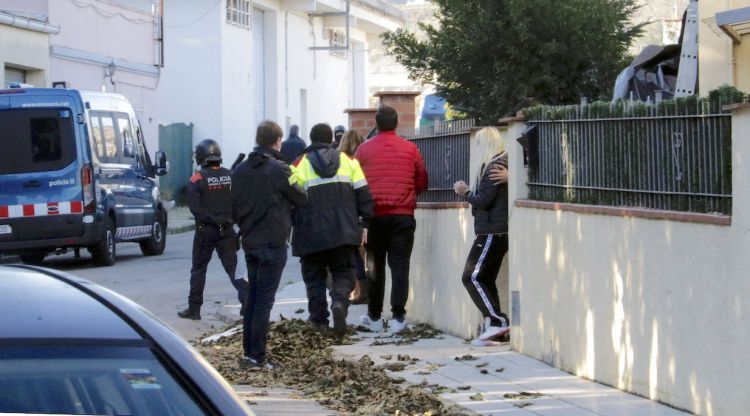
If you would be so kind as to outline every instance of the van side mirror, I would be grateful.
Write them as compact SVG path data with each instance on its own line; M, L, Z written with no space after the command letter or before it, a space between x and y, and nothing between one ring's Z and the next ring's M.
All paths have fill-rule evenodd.
M155 164L154 166L155 174L159 176L167 175L169 169L166 154L162 151L157 151L155 154Z

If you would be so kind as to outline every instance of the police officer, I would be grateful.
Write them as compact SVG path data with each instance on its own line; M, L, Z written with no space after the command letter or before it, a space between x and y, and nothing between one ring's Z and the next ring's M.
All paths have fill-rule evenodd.
M220 146L215 140L205 139L195 147L195 161L201 169L192 176L186 188L189 208L195 219L196 225L193 244L190 289L187 308L177 313L180 318L201 320L200 311L203 300L203 294L208 264L215 250L217 251L222 265L238 293L238 298L242 306L241 314L244 314L244 305L248 295L248 282L241 278L236 278L237 258L236 252L238 248L237 237L233 227L231 197L231 171L220 166L222 161Z

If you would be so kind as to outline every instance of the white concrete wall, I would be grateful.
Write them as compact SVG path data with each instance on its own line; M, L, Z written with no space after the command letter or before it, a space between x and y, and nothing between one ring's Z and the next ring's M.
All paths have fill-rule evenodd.
M60 34L50 36L50 82L66 81L68 88L86 90L116 92L125 95L134 107L141 123L149 150L156 150L158 142L158 97L156 89L159 83L156 53L158 45L154 39L155 21L150 11L128 6L128 2L121 3L102 1L87 2L87 7L68 1L48 1L50 23L61 27ZM106 79L104 71L106 65L100 61L121 62L126 65L116 65L113 77Z
M27 82L36 86L44 86L48 84L49 59L49 34L37 32L0 24L0 88L5 88L4 69L6 65L27 70Z
M166 0L164 21L165 27L165 65L162 71L158 92L161 105L159 124L166 125L174 123L193 123L193 139L194 143L206 138L213 138L221 143L222 133L222 99L223 95L221 87L221 30L224 20L224 10L219 4L212 7L201 0Z
M166 40L166 63L159 88L162 107L160 124L179 122L195 124L194 142L209 136L219 141L229 161L239 152L248 153L255 145L256 116L255 69L253 37L263 30L265 69L265 118L276 120L286 131L289 124L300 124L302 137L306 139L310 129L315 123L346 124L347 118L343 110L352 106L352 83L364 88L366 75L363 71L353 80L350 59L333 56L327 51L311 51L311 46L328 46L328 40L324 39L325 19L309 17L306 12L284 9L278 0L255 0L252 6L264 11L264 28L245 29L227 23L225 15L226 2L222 1L213 7L197 0L178 1L167 0L165 14ZM365 43L368 34L354 26L351 31L352 38ZM301 104L301 90L306 90L307 104ZM300 114L306 107L306 115Z
M724 226L513 207L510 218L510 291L520 294L520 312L513 315L512 345L514 349L576 374L704 415L745 415L750 404L745 383L750 367L746 359L750 336L750 326L747 322L750 260L746 254L750 249L750 195L747 190L750 179L750 147L744 138L750 133L750 110L736 112L733 122L733 213L731 226ZM523 185L524 177L512 176L511 202ZM520 146L515 143L510 156L520 154Z
M478 336L478 328L483 319L478 309L472 301L462 283L461 279L466 259L475 237L473 229L473 219L470 208L429 209L421 208L415 212L416 224L415 241L411 262L409 299L406 308L409 323L423 322L448 333L464 338L472 338ZM508 299L508 263L507 256L498 276L497 285L501 295L500 304L502 311L510 315ZM384 310L384 317L391 317L389 299L391 288L390 271L387 276L386 295Z
M254 146L255 130L257 126L253 117L255 104L254 93L253 52L253 33L259 29L254 27L250 30L234 25L225 23L225 16L222 12L219 25L220 31L221 59L219 65L220 70L219 79L221 90L219 105L222 109L220 119L215 121L220 128L220 134L216 139L222 146L225 164L231 164L238 153L250 154Z

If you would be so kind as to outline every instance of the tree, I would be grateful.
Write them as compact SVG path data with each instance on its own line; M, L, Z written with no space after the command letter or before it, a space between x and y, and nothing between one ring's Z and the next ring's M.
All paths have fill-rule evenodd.
M617 75L629 63L628 48L641 31L643 24L631 24L630 16L638 7L633 0L432 0L438 6L437 25L420 24L421 35L402 29L382 35L386 48L408 71L411 79L424 84L435 84L438 93L458 110L490 122L515 111L519 103L528 96L546 104L575 103L583 96L598 100L610 95Z

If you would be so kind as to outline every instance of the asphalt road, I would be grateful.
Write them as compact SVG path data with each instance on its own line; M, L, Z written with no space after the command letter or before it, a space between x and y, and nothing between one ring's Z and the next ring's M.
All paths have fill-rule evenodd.
M108 267L95 267L87 250L81 250L81 258L75 258L73 252L61 255L49 255L42 266L52 268L78 275L115 291L142 305L168 324L189 341L209 332L214 332L234 319L239 319L239 302L235 291L215 254L209 266L204 294L204 304L201 313L203 318L200 322L178 318L176 313L187 306L191 260L193 231L184 233L168 235L167 246L164 254L160 256L146 257L142 255L138 245L134 243L121 243L117 245L117 257L115 265ZM280 290L287 284L301 280L300 266L297 258L292 258L291 253L280 284ZM239 251L238 275L244 276L246 272L242 251ZM6 257L0 263L12 263L18 261L18 257Z

